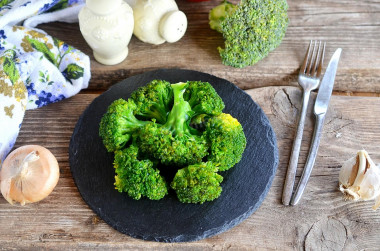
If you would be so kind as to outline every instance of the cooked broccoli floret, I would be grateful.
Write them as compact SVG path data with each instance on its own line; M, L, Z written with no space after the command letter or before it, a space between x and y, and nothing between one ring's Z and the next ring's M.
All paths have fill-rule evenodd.
M137 108L135 103L131 100L118 99L111 104L108 108L107 112L103 116L100 123L99 134L102 139L103 139L103 143L108 151L111 152L123 148L130 139L133 133L139 128L144 125L148 123L147 121L140 121L134 116L134 112Z
M134 92L128 101L121 99L114 101L103 116L100 123L99 133L107 150L115 153L114 166L116 174L114 185L119 192L125 192L132 198L137 200L144 196L155 201L164 197L168 192L169 185L160 174L159 167L164 174L169 175L176 174L170 186L175 190L180 201L186 203L203 203L207 201L211 201L220 196L222 188L220 184L224 178L217 172L227 170L240 161L246 145L246 139L241 124L229 114L222 113L224 103L213 87L209 83L197 81L173 84L160 80L154 80L145 87L141 88Z
M115 179L115 188L120 192L125 192L132 198L137 200L144 196L145 196L152 200L158 200L164 197L167 193L167 185L163 177L160 175L159 170L154 167L154 163L148 159L139 160L138 155L138 147L132 144L130 147L115 152L114 166L116 174Z
M223 113L217 116L212 117L207 121L206 126L205 134L210 143L210 154L207 159L212 162L219 166L219 171L224 171L229 169L241 160L242 155L246 146L246 139L241 125L238 120L234 118L229 114Z
M140 88L131 94L131 99L133 99L137 106L135 114L149 119L155 119L160 123L165 123L173 102L173 95L171 86L169 82L162 80L154 80L145 86Z
M197 163L201 161L203 157L207 155L208 147L207 142L202 135L198 136L200 132L189 126L191 117L194 113L191 108L188 102L184 100L183 95L187 86L186 82L172 85L174 97L174 102L173 107L168 116L165 124L161 125L153 122L146 125L140 128L137 138L137 142L142 152L160 160L163 165L173 165L182 166Z
M223 34L225 42L224 48L218 48L223 64L240 68L254 64L265 57L280 44L285 35L288 24L288 19L287 12L288 6L286 0L242 0L234 10L230 3L223 2L221 6L218 6L211 10L209 15L211 28L215 29Z
M217 93L210 83L206 82L196 81L188 81L188 86L183 96L186 101L188 101L195 116L196 115L202 114L215 115L219 115L225 107L224 103L221 98Z
M179 170L171 183L171 187L176 191L178 199L184 203L198 203L202 204L206 201L211 201L219 197L221 193L222 189L220 184L223 180L223 177L217 173L218 169L211 161L206 163L201 163L188 166Z
M204 131L205 127L205 126L207 122L210 117L209 115L205 114L199 114L201 115L194 116L191 121L190 124L191 127L197 129L199 131Z

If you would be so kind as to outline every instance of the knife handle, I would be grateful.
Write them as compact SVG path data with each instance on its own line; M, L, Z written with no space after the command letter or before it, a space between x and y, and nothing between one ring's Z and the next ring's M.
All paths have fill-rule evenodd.
M307 109L310 97L310 90L304 90L303 95L302 104L302 108L301 113L299 117L297 129L292 148L292 150L287 171L284 186L282 197L282 203L285 205L289 205L292 197L295 179L298 161L302 140Z
M290 203L290 205L296 205L299 201L304 191L310 177L312 169L314 165L318 150L322 133L322 130L325 118L325 113L317 115L316 116L316 120L313 135L311 146L310 148L308 157L302 175L295 192Z

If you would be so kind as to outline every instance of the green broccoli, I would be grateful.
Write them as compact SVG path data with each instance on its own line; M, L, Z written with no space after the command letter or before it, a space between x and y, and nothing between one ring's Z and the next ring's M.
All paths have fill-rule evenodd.
M288 19L287 12L288 6L286 0L243 0L233 9L232 4L225 1L220 5L211 10L209 14L210 23L210 27L222 33L225 41L225 48L218 48L223 64L240 68L254 64L265 57L280 44L285 35L288 24Z
M221 3L221 4L215 7L210 11L209 16L209 24L211 28L221 33L222 33L222 29L221 24L225 19L228 15L230 15L237 9L237 5L231 3L225 0Z
M222 189L220 184L223 180L223 177L217 173L218 169L211 161L206 163L201 163L188 166L177 171L176 175L171 183L171 187L175 190L178 198L181 202L186 203L198 203L202 204L206 201L211 201L219 197L221 193Z
M220 184L224 178L217 173L227 170L240 161L246 145L246 139L241 124L229 114L222 113L224 103L215 90L209 83L197 81L173 84L162 80L154 80L147 85L134 92L128 101L121 99L114 101L103 116L100 123L99 133L107 150L115 153L114 165L115 171L115 187L120 192L125 192L134 199L139 199L143 196L153 200L162 199L168 192L169 187L157 168L160 164L174 167L171 169L161 170L177 172L170 186L175 190L180 201L186 203L202 203L213 200L220 196L222 190Z
M191 108L189 103L183 99L183 95L188 84L184 83L180 83L176 84L172 84L174 99L174 104L167 118L167 122L162 125L154 122L147 124L140 128L137 138L137 143L143 153L160 160L163 165L173 165L182 166L201 162L202 158L208 154L208 147L207 142L200 132L189 126L191 117L194 113Z
M191 120L190 125L191 127L203 132L205 128L205 126L207 122L210 117L209 115L205 114L201 114L194 116Z
M154 167L154 163L148 159L139 160L138 155L139 150L138 147L132 144L130 147L115 151L114 165L116 174L114 186L120 192L125 192L132 198L138 200L143 196L145 196L152 200L158 200L164 197L168 193L166 181L160 174L159 170Z
M185 92L183 96L185 100L190 104L191 108L194 113L193 116L201 114L218 115L222 112L225 107L224 103L221 98L217 93L210 83L206 82L196 81L187 81L188 85Z
M162 80L153 80L145 86L138 89L131 94L131 99L135 102L137 106L137 110L135 111L135 115L139 115L148 119L155 119L160 123L165 123L169 112L173 102L173 95L171 86L169 82Z
M217 116L212 117L207 121L206 125L205 134L210 143L210 154L207 159L212 162L219 166L219 171L224 171L229 169L241 160L244 150L246 146L246 139L241 125L238 120L234 118L229 114L223 113Z
M111 104L108 108L107 112L103 116L100 123L99 134L102 139L103 139L103 143L108 151L111 152L123 148L130 139L135 131L142 126L150 122L138 120L134 115L134 113L137 108L136 104L131 100L118 99Z

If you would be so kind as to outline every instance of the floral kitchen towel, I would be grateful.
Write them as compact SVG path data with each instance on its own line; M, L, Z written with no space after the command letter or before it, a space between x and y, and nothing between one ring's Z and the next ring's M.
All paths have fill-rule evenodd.
M14 25L22 23L25 19L24 26L29 27L34 27L41 23L45 23L54 21L73 22L78 22L78 14L80 10L85 4L85 0L13 0L15 1L7 0L0 0L0 27L4 27L6 25Z
M73 13L72 9L81 1L60 0L22 1L18 0L12 1L0 0L0 120L0 168L3 161L15 143L24 117L25 110L38 108L50 103L54 103L76 94L82 89L87 87L90 79L90 61L88 56L60 40L52 37L39 30L13 25L26 19L31 25L51 21L56 21L57 17L52 18L49 14L60 12L62 17L61 21L76 21L69 16ZM24 7L31 7L32 12ZM62 14L66 9L71 11Z

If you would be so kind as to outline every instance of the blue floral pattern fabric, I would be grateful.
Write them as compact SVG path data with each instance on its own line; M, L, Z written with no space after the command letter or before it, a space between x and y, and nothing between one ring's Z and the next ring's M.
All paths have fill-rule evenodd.
M74 16L77 11L74 7L84 2L79 0L66 0L14 1L0 0L0 129L0 168L3 161L15 143L21 126L25 111L29 109L34 109L63 100L76 94L83 88L87 88L90 78L90 60L88 56L62 41L48 35L43 31L13 24L18 23L22 20L34 18L30 11L39 16L44 15L51 17L50 13L66 11L68 19L63 18L64 22L72 18L68 16Z
M85 0L11 0L0 0L0 27L4 27L6 25L20 25L22 21L26 27L34 27L40 23L53 22L51 21L78 22L78 14L80 10L85 4Z

